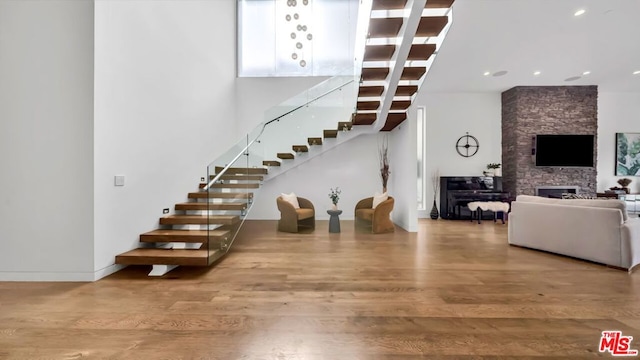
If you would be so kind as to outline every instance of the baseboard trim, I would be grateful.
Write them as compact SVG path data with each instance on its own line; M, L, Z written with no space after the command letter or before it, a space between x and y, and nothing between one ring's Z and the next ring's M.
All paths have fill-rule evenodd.
M96 281L101 279L112 274L125 268L128 265L113 264L102 269L95 271L93 280Z
M38 271L31 272L27 271L21 272L10 272L0 271L0 281L7 282L93 282L112 274L126 267L126 265L118 265L114 264L94 272L36 272Z
M392 220L396 226L397 226L403 229L408 232L416 232L418 231L417 226L410 226L404 221L392 218Z
M0 281L13 282L13 281L18 282L90 282L94 281L94 272L0 272Z

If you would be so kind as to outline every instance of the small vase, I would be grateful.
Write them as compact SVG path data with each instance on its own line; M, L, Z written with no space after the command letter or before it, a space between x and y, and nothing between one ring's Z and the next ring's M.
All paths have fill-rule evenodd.
M334 211L338 210L337 204L332 204L332 210Z
M431 219L436 220L438 219L439 215L438 207L437 209L435 198L433 202L433 206L430 213L430 215Z
M497 177L501 177L502 175L502 169L500 168L498 168L494 170L494 176Z

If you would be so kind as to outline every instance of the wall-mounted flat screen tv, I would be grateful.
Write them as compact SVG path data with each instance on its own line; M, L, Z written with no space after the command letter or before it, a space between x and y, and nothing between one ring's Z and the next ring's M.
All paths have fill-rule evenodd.
M594 135L536 135L535 140L535 149L534 153L536 166L557 167L594 167Z

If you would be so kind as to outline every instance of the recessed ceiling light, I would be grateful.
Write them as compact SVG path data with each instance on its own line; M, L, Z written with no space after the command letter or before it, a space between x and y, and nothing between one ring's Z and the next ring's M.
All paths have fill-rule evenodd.
M585 71L584 70L583 75L588 75L592 72L588 71Z
M581 9L577 11L574 14L574 16L579 16L583 15L586 11L585 9Z
M537 76L541 74L541 72L540 71L536 71L532 74L535 76Z
M493 74L494 77L498 77L506 75L509 72L505 70L501 70L503 71L498 71Z
M633 75L637 75L640 74L640 69L639 71L635 71L634 70Z
M483 75L485 76L489 76L491 74L488 70L486 73L485 71Z
M565 81L567 82L579 80L582 77L578 76L572 76L574 77L570 77L564 80Z

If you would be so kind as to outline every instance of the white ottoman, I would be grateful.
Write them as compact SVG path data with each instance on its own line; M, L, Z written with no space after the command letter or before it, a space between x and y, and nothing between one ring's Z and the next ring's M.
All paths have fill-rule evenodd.
M477 219L479 224L481 221L483 211L492 211L494 214L494 222L496 222L498 217L500 217L504 225L505 221L505 218L510 208L510 204L505 202L491 201L486 202L481 201L477 201L468 203L468 207L472 212L471 221L477 212Z

